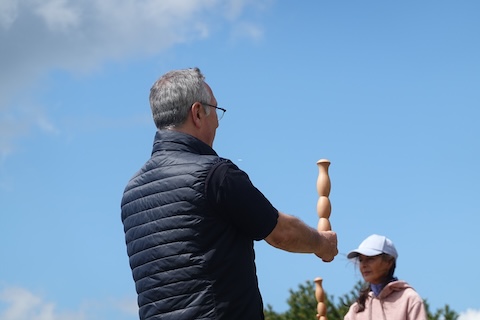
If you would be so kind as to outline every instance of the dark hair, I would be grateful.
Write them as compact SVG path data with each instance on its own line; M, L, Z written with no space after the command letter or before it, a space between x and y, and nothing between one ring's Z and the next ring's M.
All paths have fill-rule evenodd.
M365 304L371 290L370 285L371 284L367 283L359 290L359 295L356 301L357 303L357 308L356 313L363 312L365 309ZM385 284L393 280L394 278L394 273L396 266L396 261L394 257L387 254L381 254L382 259L387 260L393 260L393 263L391 267L385 277L384 282Z

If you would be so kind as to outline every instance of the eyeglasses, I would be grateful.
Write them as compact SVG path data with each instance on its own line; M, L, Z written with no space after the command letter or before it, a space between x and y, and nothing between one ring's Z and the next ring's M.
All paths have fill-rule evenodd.
M212 107L216 109L217 115L218 120L221 120L222 119L224 114L227 110L223 108L206 103L202 103L202 104Z

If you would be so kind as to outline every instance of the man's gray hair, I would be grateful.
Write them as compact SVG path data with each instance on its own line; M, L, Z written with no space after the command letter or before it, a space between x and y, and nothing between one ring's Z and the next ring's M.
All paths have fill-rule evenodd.
M212 96L204 81L205 78L198 67L186 69L170 71L159 78L152 86L149 97L152 114L157 129L168 129L180 126L186 121L191 107L195 102L210 103ZM207 116L211 108L205 108Z

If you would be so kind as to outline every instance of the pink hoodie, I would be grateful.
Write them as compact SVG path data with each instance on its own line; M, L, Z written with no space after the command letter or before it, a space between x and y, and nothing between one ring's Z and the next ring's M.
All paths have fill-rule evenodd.
M357 303L353 303L343 320L427 320L427 316L422 298L416 292L406 281L394 281L387 284L380 293L378 297L374 297L371 291L365 303L365 310L357 313Z

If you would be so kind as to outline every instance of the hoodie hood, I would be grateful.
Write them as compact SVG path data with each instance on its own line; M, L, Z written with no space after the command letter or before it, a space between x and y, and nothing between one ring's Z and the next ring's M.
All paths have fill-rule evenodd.
M412 288L413 289L406 281L400 280L396 280L398 281L393 281L387 284L376 298L381 300L384 299L390 295L394 292L400 291L404 290L408 288ZM373 293L371 293L372 297L373 299Z

